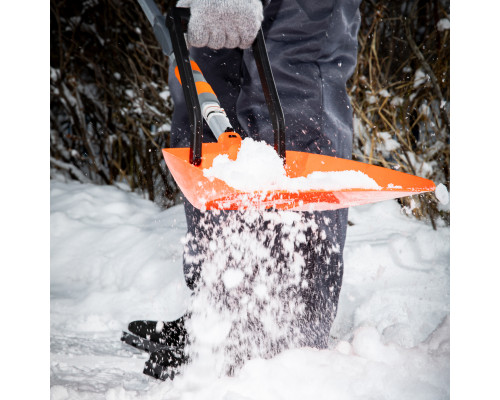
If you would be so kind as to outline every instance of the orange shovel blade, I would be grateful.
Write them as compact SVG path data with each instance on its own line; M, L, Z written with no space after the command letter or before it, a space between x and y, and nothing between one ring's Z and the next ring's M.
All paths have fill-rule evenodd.
M235 159L241 143L239 136L224 133L232 137L219 138L219 143L207 143L202 145L202 162L198 167L189 163L189 148L175 148L163 149L164 158L171 173L187 200L195 207L202 210L217 210L266 209L270 208L306 211L331 210L397 198L435 190L435 184L430 180L385 168L359 162L334 157L294 151L286 151L286 164L285 169L289 178L306 177L317 170L325 172L350 170L362 172L375 181L381 189L346 189L334 191L322 190L306 190L293 192L284 190L247 192L235 189L218 178L209 179L203 175L203 170L212 166L214 158L221 154L228 154L230 159Z

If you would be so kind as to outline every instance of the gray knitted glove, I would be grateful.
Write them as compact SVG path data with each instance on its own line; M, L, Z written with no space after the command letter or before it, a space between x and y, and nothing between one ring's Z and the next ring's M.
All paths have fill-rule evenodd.
M213 49L230 48L247 48L251 46L258 32L263 20L263 6L261 0L178 0L177 7L190 7L191 11L190 21L188 25L188 40L189 44L195 47L209 47Z

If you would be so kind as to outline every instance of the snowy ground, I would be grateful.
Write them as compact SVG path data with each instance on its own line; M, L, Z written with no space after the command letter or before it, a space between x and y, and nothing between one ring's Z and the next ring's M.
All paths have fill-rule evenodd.
M179 206L163 211L137 195L115 188L51 180L51 399L204 399L239 400L288 399L449 399L449 229L441 226L435 231L427 224L404 216L394 200L350 209L349 219L354 225L349 227L345 253L345 272L338 313L331 335L331 345L328 350L300 349L287 351L270 360L251 360L234 378L224 377L208 381L194 371L187 370L173 382L158 382L142 374L143 365L148 356L120 342L120 332L133 319L173 319L183 314L189 295L183 280L180 241L185 229L183 209Z

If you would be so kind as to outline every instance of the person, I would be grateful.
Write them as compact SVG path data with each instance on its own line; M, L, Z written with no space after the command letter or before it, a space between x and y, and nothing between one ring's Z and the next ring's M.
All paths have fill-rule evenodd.
M357 52L357 34L360 22L359 6L360 0L268 0L263 3L259 0L180 0L176 5L191 8L191 16L188 27L188 39L191 57L200 65L207 80L211 85L235 130L243 136L274 143L269 115L250 47L258 31L262 27L273 73L281 101L286 123L286 149L320 154L350 159L352 154L352 110L346 88L346 82L355 70ZM327 347L330 330L336 313L343 273L343 251L347 226L347 208L338 210L306 213L306 217L316 221L320 235L308 235L304 276L308 283L301 293L306 309L300 327L304 334L300 345L322 349ZM159 324L153 321L134 321L129 326L129 331L153 341L172 344L180 350L174 354L166 348L152 352L144 370L146 374L159 378L174 377L177 366L185 361L182 351L187 335L183 319ZM208 233L201 227L200 220L224 218L224 211L216 217L198 210L186 201L185 208L188 232L192 238L185 247L184 268L187 285L194 290L202 267L202 259L204 238ZM171 69L169 83L175 107L172 118L171 147L189 147L190 131L187 112L181 87ZM210 141L210 132L204 131L204 141Z

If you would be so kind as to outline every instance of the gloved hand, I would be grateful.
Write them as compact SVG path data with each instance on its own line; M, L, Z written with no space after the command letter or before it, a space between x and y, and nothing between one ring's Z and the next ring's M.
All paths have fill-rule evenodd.
M209 47L213 49L230 48L247 48L251 46L260 28L263 18L263 6L261 0L178 0L177 7L190 7L191 11L191 15L188 27L188 40L189 44L195 47Z

